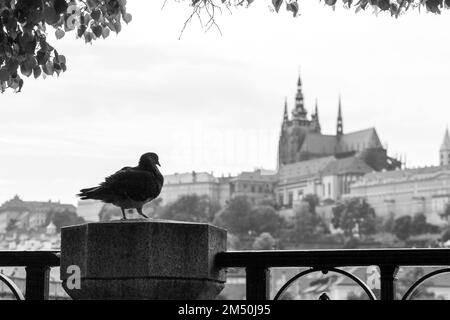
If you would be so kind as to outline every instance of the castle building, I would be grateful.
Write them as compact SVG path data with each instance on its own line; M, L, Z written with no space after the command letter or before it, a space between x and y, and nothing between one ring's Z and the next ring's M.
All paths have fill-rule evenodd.
M369 128L344 134L344 129L341 96L338 101L336 135L322 134L319 116L318 104L316 100L314 113L309 118L304 103L301 78L299 77L297 84L297 90L295 98L295 105L289 117L287 100L285 101L283 119L281 127L278 150L278 184L275 191L279 204L290 207L297 201L301 200L304 195L311 193L325 199L339 200L342 195L350 192L350 184L366 173L373 171L392 170L401 167L400 161L387 156L387 151L382 145L375 128Z
M446 130L443 142L440 149L440 165L417 168L398 170L387 172L373 172L365 175L350 187L349 197L364 197L374 209L379 216L386 217L390 215L400 216L405 215L413 215L419 213L425 214L428 222L436 224L441 224L445 222L440 216L443 212L447 204L450 200L450 164L449 160L450 142L448 130Z
M76 208L70 204L63 204L59 202L53 202L49 200L48 202L32 201L24 201L17 195L0 206L0 233L5 233L10 221L16 221L18 227L30 230L45 226L49 212L61 212L65 211L72 212L76 212Z

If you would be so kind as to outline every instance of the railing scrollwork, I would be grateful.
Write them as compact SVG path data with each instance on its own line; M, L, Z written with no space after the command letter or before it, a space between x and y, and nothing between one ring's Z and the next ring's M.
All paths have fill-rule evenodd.
M16 300L25 300L25 298L22 293L20 289L17 286L11 279L4 275L0 273L0 282L4 283L11 291L13 294Z

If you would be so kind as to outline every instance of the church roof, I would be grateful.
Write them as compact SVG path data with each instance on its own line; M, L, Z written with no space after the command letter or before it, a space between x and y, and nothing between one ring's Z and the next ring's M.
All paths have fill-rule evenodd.
M374 170L369 166L359 157L354 156L352 157L344 158L340 159L336 159L335 161L329 163L324 169L322 173L324 175L335 175L352 173L361 174L365 174Z
M278 173L279 175L279 181L298 180L298 178L306 178L315 176L321 173L327 165L336 159L334 156L330 156L304 161L298 162L281 166Z
M300 151L305 152L316 154L328 154L330 155L335 153L339 150L336 150L337 146L337 140L336 136L328 135L323 135L319 133L308 133L305 138Z
M440 148L441 151L446 150L450 150L450 139L448 129L447 127L444 137L444 139Z
M370 128L366 129L344 134L341 138L340 143L342 151L359 150L370 148L383 148L375 128Z

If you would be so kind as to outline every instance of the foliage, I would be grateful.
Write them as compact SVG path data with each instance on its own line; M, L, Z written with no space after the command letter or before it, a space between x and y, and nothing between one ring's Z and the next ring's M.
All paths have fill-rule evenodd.
M273 250L276 243L276 241L269 232L264 232L259 235L255 240L252 246L254 250Z
M75 212L69 210L66 210L62 211L49 211L47 215L48 220L53 222L53 223L56 227L58 232L60 231L61 227L78 224L85 222L83 218L78 216Z
M396 218L394 224L393 233L401 240L406 240L411 234L411 223L412 219L410 215L406 215Z
M0 91L4 92L8 87L17 91L21 90L24 82L19 73L27 77L32 75L36 78L57 75L66 70L66 58L47 42L47 33L49 29L54 30L57 39L63 38L66 32L74 31L77 37L83 39L87 44L98 38L107 38L111 31L117 33L121 31L121 21L129 23L133 17L126 10L126 0L0 0Z
M439 227L433 225L426 222L426 216L422 213L418 213L412 217L408 215L402 216L395 219L394 224L393 232L399 239L404 240L408 239L411 235L419 235L429 233L435 233L439 232Z
M246 196L239 196L230 200L225 208L217 216L212 223L225 228L230 232L239 236L246 235L254 235L266 232L273 234L277 234L281 228L284 221L282 217L280 217L272 206L265 205L253 206Z
M408 11L416 9L420 10L423 9L430 13L440 14L443 9L447 9L450 5L450 0L359 0L355 1L351 0L324 0L325 6L331 6L334 10L337 5L341 5L345 8L350 9L354 9L356 13L371 8L373 9L373 13L377 15L381 12L388 12L391 16L398 17ZM223 7L231 11L231 8L236 8L242 6L249 7L255 0L188 0L193 8L191 13L185 23L181 34L193 17L198 17L201 21L206 21L203 25L207 30L214 26L220 31L220 29L215 20L215 12L222 12ZM299 16L299 6L297 0L270 0L271 8L278 13L284 4L286 10L292 13L294 17Z
M167 205L161 210L159 217L163 219L183 221L196 222L211 222L214 218L215 215L220 209L219 205L215 203L210 201L209 197L205 195L201 196L194 194L190 195L184 195L179 198L174 202Z
M332 221L333 227L342 229L346 237L353 237L356 229L358 233L357 236L364 235L370 235L376 233L376 217L374 209L369 205L365 199L359 198L354 198L338 203L336 206L332 208L333 216Z
M302 242L315 239L329 232L328 228L319 215L315 212L315 207L318 203L314 201L312 206L309 202L309 200L313 200L313 197L305 197L307 202L302 202L299 206L295 207L294 212L294 225L292 226L290 240L296 242Z
M411 234L416 235L418 235L428 233L438 233L439 231L439 227L428 223L427 224L426 217L423 213L418 213L416 214L415 214L411 222Z
M19 220L17 219L10 219L8 222L8 223L5 229L7 232L15 230L18 228L18 224Z

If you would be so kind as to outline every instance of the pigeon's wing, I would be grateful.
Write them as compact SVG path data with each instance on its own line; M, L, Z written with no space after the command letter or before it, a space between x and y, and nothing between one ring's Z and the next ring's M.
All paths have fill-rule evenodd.
M114 195L121 198L130 199L136 201L144 201L154 197L154 195L158 189L158 185L153 173L145 170L141 170L134 168L126 167L106 178L100 187L107 189L111 195Z

